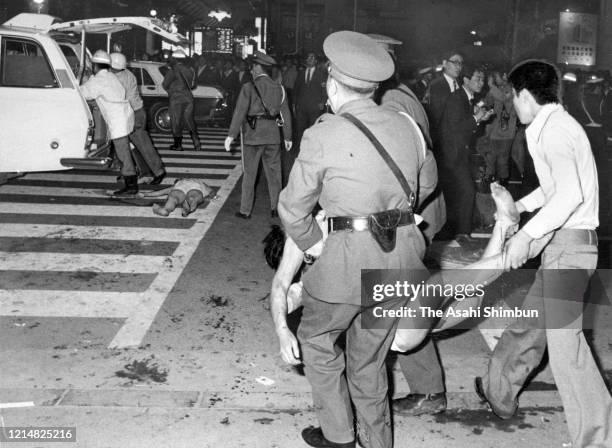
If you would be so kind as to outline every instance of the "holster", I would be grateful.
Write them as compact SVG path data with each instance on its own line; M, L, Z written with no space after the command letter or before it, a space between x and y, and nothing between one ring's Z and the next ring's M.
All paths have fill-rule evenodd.
M376 241L384 252L387 253L394 250L396 243L396 239L397 227L399 226L401 217L401 211L398 209L393 209L369 215L368 220L371 233Z
M258 117L257 115L247 115L246 118L247 122L251 129L255 130L256 128L257 121Z

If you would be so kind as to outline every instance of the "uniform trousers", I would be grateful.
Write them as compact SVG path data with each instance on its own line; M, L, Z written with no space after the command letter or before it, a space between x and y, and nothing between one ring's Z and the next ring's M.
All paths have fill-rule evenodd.
M161 158L154 147L146 128L146 114L143 107L142 108L134 112L134 129L129 138L140 153L153 174L156 176L161 175L164 171Z
M249 216L253 209L255 186L260 160L263 160L263 166L267 181L270 198L271 209L276 209L282 184L280 146L280 144L250 145L245 144L242 155L243 159L243 175L240 212Z
M174 137L182 137L184 124L190 132L198 132L194 118L194 102L193 97L189 98L188 96L181 94L174 94L170 96L169 103L169 113L171 121L172 133Z
M612 446L612 401L582 330L582 296L587 286L586 281L596 267L598 255L596 244L576 244L574 236L595 231L577 230L560 230L543 252L541 266L525 299L523 309L534 309L540 312L540 319L521 318L506 328L491 357L486 375L482 377L483 387L488 399L501 411L510 413L515 409L517 397L529 375L539 364L547 347L551 369L563 404L573 448L603 448ZM577 297L572 301L551 298L550 289L557 291L571 290ZM574 275L568 275L570 269L583 274L583 281Z
M302 318L298 331L298 338L301 344L306 376L311 385L314 407L324 435L328 440L339 443L346 443L354 440L354 420L356 419L360 443L365 448L390 448L393 441L388 398L388 380L385 360L393 340L398 319L385 318L378 321L376 329L362 327L363 314L369 310L357 305L327 302L315 299L304 290ZM398 309L405 304L405 298L381 301L377 305L388 309ZM337 345L338 337L346 331L345 353ZM354 416L351 400L356 410Z
M123 137L117 138L112 140L116 154L121 166L120 168L120 172L122 176L135 176L136 172L130 149L128 135Z

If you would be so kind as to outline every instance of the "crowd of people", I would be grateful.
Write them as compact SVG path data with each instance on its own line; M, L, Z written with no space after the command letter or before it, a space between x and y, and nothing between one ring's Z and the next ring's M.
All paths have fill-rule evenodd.
M392 447L391 409L398 415L436 414L447 409L443 369L429 331L438 324L435 320L416 328L407 317L387 317L370 326L374 306L362 298L362 269L424 271L423 257L433 238L451 239L459 248L471 243L476 190L472 154L479 152L485 162L483 181L507 200L504 206L511 222L498 219L490 243L477 267L494 269L496 277L541 254L541 266L522 306L541 311L541 319L518 319L505 330L482 377L475 378L475 391L500 419L514 416L521 390L548 348L549 360L562 399L574 448L612 447L612 400L582 331L580 312L563 325L550 321L559 303L551 292L570 289L579 303L597 263L598 183L596 164L586 130L564 109L560 95L562 79L556 66L545 61L528 60L509 70L493 70L465 62L461 54L451 50L443 57L441 73L429 72L407 84L401 81L393 47L402 43L386 36L340 31L325 38L322 57L308 52L300 69L290 57L280 62L261 51L244 60L210 60L205 55L190 59L180 51L173 52L163 84L169 95L174 150L180 150L184 124L190 130L196 150L202 149L193 117L193 89L198 83L223 85L231 97L233 115L224 146L228 152L240 135L243 163L241 206L234 216L250 220L259 165L262 161L270 196L271 218L279 218L283 228L266 241L273 246L272 266L277 269L271 289L271 308L283 360L291 364L303 363L320 426L305 428L301 435L309 446L351 448L358 442L368 448ZM138 189L127 139L131 139L150 164L158 184L166 173L148 150L150 144L142 123L141 105L123 58L97 51L93 58L95 76L81 87L87 98L96 99L108 122L126 186L115 194L133 194ZM521 175L527 150L540 185L514 203L506 189L512 159ZM389 404L385 359L392 348L401 351L398 359L412 393ZM377 304L392 315L406 304L407 297L391 297ZM297 337L287 326L287 315L298 306L302 309ZM560 268L582 272L580 276L549 275ZM518 215L532 212L531 218L518 230ZM467 283L475 281L471 273L458 277ZM301 271L300 284L291 285L294 277ZM442 277L422 281L442 282Z
M565 412L573 447L600 447L612 445L612 401L582 331L580 312L570 324L550 321L558 302L547 293L564 290L563 284L571 282L578 301L597 262L598 188L596 165L584 128L563 108L559 94L562 80L555 66L545 61L527 61L509 70L492 71L465 62L458 52L449 52L442 61L442 72L417 93L399 80L393 49L400 42L381 36L339 31L328 36L323 47L327 62L321 78L316 78L316 55L308 55L304 70L298 71L292 104L274 72L275 58L259 52L248 60L253 80L241 88L225 145L227 151L242 131L244 166L241 207L236 216L247 220L251 215L256 170L261 158L268 181L272 217L279 216L283 227L266 240L282 258L270 264L278 268L271 289L271 308L283 359L290 364L303 363L320 426L305 428L301 436L311 447L355 447L357 438L363 447L392 447L392 430L385 359L390 349L411 350L398 356L412 393L391 403L394 414L404 415L443 413L447 406L442 367L434 344L428 335L435 322L415 332L398 330L399 318L382 320L374 329L366 324L374 306L362 302L361 269L422 269L427 242L445 232L460 245L470 242L475 192L471 158L480 137L487 181L497 190L508 182L511 156L522 126L522 148L529 151L540 186L509 206L517 217L510 229L497 226L494 235L503 235L500 241L492 240L479 266L495 266L497 273L522 266L530 257L543 256L536 280L525 298L524 307L541 311L541 320L518 320L505 330L483 376L475 378L475 391L500 419L510 418L517 410L520 391L547 349ZM315 122L298 131L298 80L326 86L323 100L311 102ZM295 159L282 192L281 152L295 151ZM299 306L302 310L297 336L287 326L287 314ZM402 308L407 298L392 297L376 305L390 311ZM565 278L547 273L560 269L574 269L586 275ZM518 214L532 212L532 218L518 231ZM305 263L299 284L290 284ZM473 274L466 273L462 280L473 281ZM282 237L284 246L272 241Z

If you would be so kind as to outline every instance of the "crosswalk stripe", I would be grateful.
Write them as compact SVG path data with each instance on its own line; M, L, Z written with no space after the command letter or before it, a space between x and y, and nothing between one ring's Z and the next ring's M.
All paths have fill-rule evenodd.
M79 215L98 216L102 215L107 216L138 217L158 217L152 213L150 206L137 207L139 206L129 207L106 206L100 205L78 205L64 204L59 207L55 204L14 202L7 202L2 204L2 213L22 213L45 214Z
M70 170L65 172L57 173L29 173L25 179L31 180L58 181L70 183L71 182L80 182L85 178L91 182L103 183L108 184L109 188L117 187L118 183L116 177L105 175L70 174ZM180 179L180 176L167 176L162 183L167 186L174 184L175 180ZM206 183L211 186L219 186L223 184L224 179L207 179ZM0 189L0 194L1 194L11 185L3 185ZM141 184L140 187L143 191L151 188ZM233 166L229 166L227 171L233 168ZM18 181L13 185L19 185Z
M18 253L6 252L0 252L0 270L56 271L77 271L135 273L157 273L169 264L165 257L134 255L78 254L46 253L44 258L37 252L22 252Z
M153 227L151 228L135 227L119 227L107 226L101 227L85 226L63 225L29 224L23 224L2 224L0 227L0 237L47 238L90 239L115 239L139 241L180 241L188 236L189 230L170 229ZM191 215L192 218L197 215Z
M114 348L138 346L146 334L151 323L193 254L196 250L201 239L205 235L242 174L242 167L238 164L228 177L228 182L217 192L219 199L210 203L206 209L207 213L203 213L194 226L192 234L194 236L192 240L186 240L175 250L173 258L177 260L175 264L176 269L171 271L163 272L155 278L150 288L150 293L147 298L148 302L140 302L131 316L127 318L124 324L111 342L109 347Z
M38 317L43 316L47 317L124 318L130 316L138 303L146 301L147 293L137 293L81 291L18 290L0 290L0 315L9 316Z
M218 199L183 219L178 209L168 219L152 214L151 201L164 201L163 197L148 200L112 199L106 193L119 185L114 171L78 169L55 172L31 173L0 186L0 211L5 224L0 225L0 239L3 245L0 254L0 275L5 283L5 289L0 289L0 316L126 318L125 322L111 342L110 347L126 347L139 345L156 315L232 190L242 173L240 150L235 144L231 153L225 152L223 144L228 130L221 128L198 128L204 150L195 152L190 136L184 134L183 151L178 152L167 149L173 140L170 134L151 133L151 137L166 166L167 176L161 185L154 187L140 185L141 191L161 189L171 185L179 178L203 178L209 185L219 188ZM79 273L95 273L97 280L80 279ZM50 278L67 278L45 290ZM24 288L22 279L33 278L28 285L31 289L9 289ZM108 288L107 281L115 282Z

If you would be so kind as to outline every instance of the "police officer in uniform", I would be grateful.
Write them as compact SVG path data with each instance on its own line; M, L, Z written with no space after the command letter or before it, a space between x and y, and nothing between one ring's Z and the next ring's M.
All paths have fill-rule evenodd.
M169 111L174 142L169 149L179 151L183 151L182 142L184 124L188 128L196 151L201 151L201 146L194 117L194 99L191 88L195 83L195 73L193 69L182 62L186 59L186 54L181 50L177 50L173 52L168 65L169 69L164 78L162 85L169 95Z
M250 60L253 81L247 83L242 86L225 143L225 149L229 152L232 141L242 132L244 146L242 154L243 160L243 171L241 205L235 216L244 219L250 219L253 207L256 178L260 160L263 160L263 166L267 180L271 206L271 217L277 217L277 202L282 187L281 166L281 135L279 127L282 127L284 136L291 136L291 117L284 88L270 77L272 67L277 64L274 58L258 51ZM291 139L284 141L285 150L289 151L291 147Z
M326 89L333 115L325 114L303 136L300 152L279 201L279 214L287 233L308 257L320 257L303 277L303 313L298 332L306 375L312 387L314 405L321 428L305 428L301 435L310 446L350 448L355 446L354 424L356 419L358 436L362 446L369 448L392 447L392 439L385 358L391 345L397 320L392 318L381 319L375 330L364 322L373 308L361 306L361 269L421 269L425 247L424 238L414 223L413 202L375 146L353 119L369 130L399 168L411 190L416 191L418 173L424 161L423 139L417 127L408 117L377 105L372 98L379 83L392 75L395 66L388 53L369 36L351 31L340 31L327 36L323 49L330 62ZM373 213L377 217L394 214L396 235L395 247L384 247L372 222ZM321 231L311 213L318 202L327 213L330 233L323 248ZM406 302L396 298L380 302L381 306L396 310ZM346 335L345 353L335 344L342 333Z

